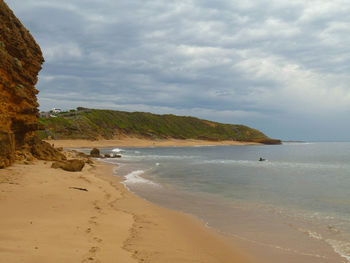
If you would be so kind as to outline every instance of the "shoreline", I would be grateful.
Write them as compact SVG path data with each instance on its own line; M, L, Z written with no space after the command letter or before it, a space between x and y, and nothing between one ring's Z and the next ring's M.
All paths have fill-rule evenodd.
M2 214L0 221L0 257L7 262L64 262L113 262L116 258L121 262L235 262L255 262L249 256L242 253L238 246L213 230L206 228L202 222L192 216L158 206L138 197L121 184L121 179L113 175L114 165L99 162L95 162L94 166L87 165L82 172L72 173L50 168L52 162L36 161L34 165L24 165L18 164L0 171L0 207ZM80 191L71 187L85 188L89 191Z
M342 255L332 246L324 243L320 244L318 239L312 234L319 231L312 228L308 228L302 229L297 227L293 220L288 220L288 222L272 212L271 207L257 207L256 203L242 202L241 205L229 205L230 202L224 198L218 199L214 203L212 198L204 195L199 196L195 194L170 187L166 183L160 188L154 188L153 190L147 181L151 180L151 184L157 181L146 175L144 180L143 175L138 167L134 167L134 169L125 169L124 164L120 174L127 175L136 173L135 181L144 181L143 186L132 184L130 179L130 184L125 187L138 196L152 203L165 208L192 216L201 221L202 224L229 238L239 245L241 250L257 258L267 260L263 262L295 262L296 259L299 262L341 262ZM223 221L213 219L213 214L223 215L231 224L227 224ZM208 211L213 211L211 205L215 203L214 213L208 215ZM253 236L255 231L260 234L260 239ZM315 249L321 249L321 253L317 253ZM297 240L289 243L287 240ZM145 172L147 169L140 168ZM305 251L303 246L308 247ZM266 237L272 237L267 240ZM305 244L300 247L299 244Z
M126 249L138 249L143 247L152 248L152 252L148 251L144 251L145 255L152 254L150 255L160 254L149 258L146 262L228 262L253 263L260 262L255 259L239 248L239 245L229 238L219 233L213 228L206 226L206 224L194 215L182 212L178 210L161 206L142 197L133 192L123 181L119 176L115 176L103 175L103 179L110 182L115 188L123 187L127 194L128 198L124 198L122 206L124 211L130 211L135 217L135 227L133 232L134 236L131 241L126 243ZM181 254L175 256L174 251L181 251ZM162 252L158 251L161 246ZM187 235L191 232L191 236Z
M185 140L176 139L154 140L144 139L127 137L122 139L100 140L93 141L77 139L78 140L44 140L47 142L54 145L55 147L72 148L88 148L97 147L101 148L106 147L182 147L205 146L221 146L234 145L238 146L255 145L263 145L260 143L251 142L229 141L218 141L196 140L189 139Z

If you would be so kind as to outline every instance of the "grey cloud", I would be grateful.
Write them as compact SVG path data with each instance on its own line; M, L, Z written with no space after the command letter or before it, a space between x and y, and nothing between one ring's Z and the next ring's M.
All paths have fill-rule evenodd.
M218 1L200 0L182 0L173 2L161 0L148 1L78 0L45 1L41 0L7 0L9 5L33 34L43 49L46 62L40 76L38 85L41 108L82 106L130 110L146 110L158 113L174 113L195 116L232 123L239 122L263 129L273 136L291 138L294 130L297 137L302 138L317 121L320 128L326 116L330 122L341 116L347 116L350 103L350 90L348 73L350 65L349 38L348 30L350 23L349 6L340 1L327 2L323 1L252 0L242 1L222 0ZM330 138L329 133L318 131L319 137ZM286 120L294 121L296 125L287 125ZM341 121L333 121L339 126Z

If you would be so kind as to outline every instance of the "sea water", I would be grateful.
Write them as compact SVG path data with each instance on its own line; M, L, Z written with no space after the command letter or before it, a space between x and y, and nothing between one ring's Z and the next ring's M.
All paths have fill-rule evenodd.
M107 159L107 161L117 163L116 175L124 178L124 183L131 191L148 200L162 206L195 215L208 226L236 240L245 249L264 262L350 262L350 143L286 143L282 145L177 147L147 148L105 148L102 153L117 153L122 155L122 159ZM261 156L266 161L258 161Z

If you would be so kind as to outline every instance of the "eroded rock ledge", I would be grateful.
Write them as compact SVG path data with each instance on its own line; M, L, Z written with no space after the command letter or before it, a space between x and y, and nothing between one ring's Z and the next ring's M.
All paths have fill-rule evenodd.
M8 166L17 158L15 153L24 149L31 152L30 145L34 135L34 131L38 129L38 105L36 95L38 91L35 87L38 78L38 74L44 61L40 47L29 32L16 17L3 0L0 0L0 168Z

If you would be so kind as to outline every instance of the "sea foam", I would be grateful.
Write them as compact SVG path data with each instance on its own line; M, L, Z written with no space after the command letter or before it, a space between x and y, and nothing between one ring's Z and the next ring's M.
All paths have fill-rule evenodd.
M339 255L344 258L349 262L350 262L350 244L349 242L339 241L340 240L327 239L326 242L330 245L331 245L335 252Z
M112 151L112 152L119 153L125 151L122 149L118 148L114 148Z
M143 170L137 170L130 173L125 176L124 184L128 185L133 184L146 184L155 186L159 186L159 185L155 183L150 180L146 179L140 176L145 173L144 172Z

